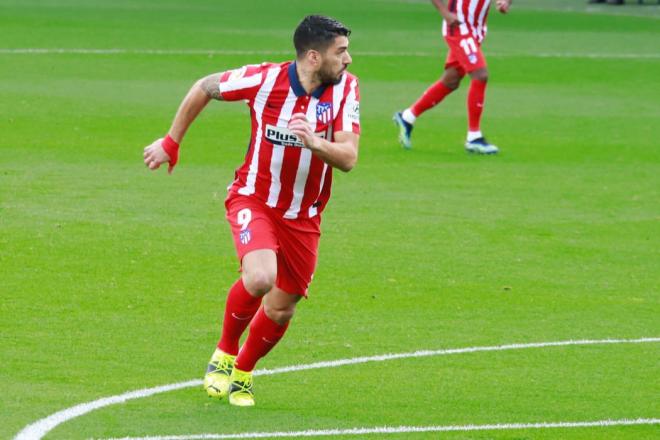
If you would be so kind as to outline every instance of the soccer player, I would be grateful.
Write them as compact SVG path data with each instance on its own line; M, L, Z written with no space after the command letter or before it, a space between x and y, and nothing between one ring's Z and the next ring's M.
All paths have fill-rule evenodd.
M357 161L360 129L358 79L346 71L352 60L348 50L350 30L340 22L326 16L312 15L304 18L296 28L293 38L296 54L295 61L251 65L207 76L197 81L182 101L167 135L144 149L144 162L152 171L167 162L170 173L178 160L179 146L187 129L210 100L245 101L250 109L252 126L250 144L243 164L237 170L225 201L226 217L230 225L241 268L241 276L229 290L220 339L208 365L203 384L209 396L220 398L227 396L230 404L238 406L254 406L252 372L258 360L265 356L284 335L300 299L306 296L317 261L321 216L330 196L333 167L345 172L352 169ZM239 339L249 325L248 336L239 350Z
M481 46L487 31L486 23L491 0L450 0L448 6L441 0L431 0L444 19L442 28L444 37L449 49L445 64L445 69L440 79L426 90L413 105L401 112L396 112L393 118L399 129L399 139L403 147L409 150L412 146L411 135L415 121L421 114L440 103L446 96L457 89L461 81L466 74L471 78L467 99L468 121L468 129L465 147L468 152L484 154L495 154L499 151L496 146L487 142L481 131L480 126L488 77L488 72ZM496 0L497 9L502 13L507 13L511 4L511 0Z

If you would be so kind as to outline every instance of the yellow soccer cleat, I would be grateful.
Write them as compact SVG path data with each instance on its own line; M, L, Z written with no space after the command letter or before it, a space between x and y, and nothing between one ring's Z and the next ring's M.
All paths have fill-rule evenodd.
M229 387L229 402L231 405L245 407L250 406L254 406L255 404L253 389L253 377L252 372L247 372L234 368L230 379L231 383Z
M219 349L216 349L207 367L203 385L209 397L221 399L227 395L230 383L230 377L232 373L236 356L230 355L225 353Z

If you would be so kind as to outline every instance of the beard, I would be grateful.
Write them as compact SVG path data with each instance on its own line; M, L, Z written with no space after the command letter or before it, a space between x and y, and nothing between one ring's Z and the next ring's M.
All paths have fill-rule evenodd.
M322 68L319 72L319 78L322 84L327 85L336 85L340 83L344 72L346 68L342 68L340 72L336 73L332 72L329 68Z

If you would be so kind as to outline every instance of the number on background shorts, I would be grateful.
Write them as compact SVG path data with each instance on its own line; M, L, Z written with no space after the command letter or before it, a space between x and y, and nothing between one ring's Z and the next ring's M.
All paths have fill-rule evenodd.
M460 45L463 49L466 54L466 55L470 55L472 53L476 53L477 51L477 47L475 42L473 38L469 37L464 39L460 40Z

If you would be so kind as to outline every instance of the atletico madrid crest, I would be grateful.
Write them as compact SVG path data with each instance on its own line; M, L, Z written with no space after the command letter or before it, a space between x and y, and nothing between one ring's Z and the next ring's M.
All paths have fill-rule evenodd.
M239 237L240 241L243 245L247 245L250 242L251 238L251 233L250 229L246 229L241 231Z
M329 124L332 119L332 102L318 102L316 109L316 117L317 121L323 124Z

